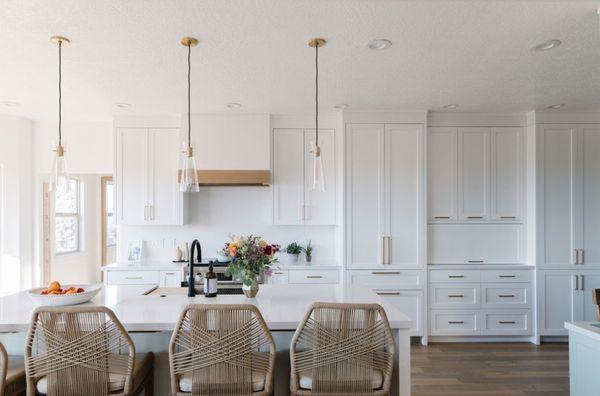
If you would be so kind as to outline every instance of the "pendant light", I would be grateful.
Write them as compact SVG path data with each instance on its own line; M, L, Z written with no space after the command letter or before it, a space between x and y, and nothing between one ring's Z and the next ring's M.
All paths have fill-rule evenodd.
M313 177L312 190L324 192L325 190L325 184L321 152L321 148L319 145L319 139L318 112L319 108L318 103L318 56L319 48L325 45L326 40L321 38L315 38L310 40L308 44L311 47L315 48L315 142L311 142L311 152L314 156L313 165Z
M54 149L55 156L53 160L51 181L49 187L50 190L61 189L68 191L70 187L68 171L66 159L64 156L65 152L62 142L62 60L62 48L63 44L67 44L71 41L65 37L57 36L51 36L51 42L58 45L58 144Z
M191 47L198 45L198 40L191 37L185 37L181 39L181 44L188 48L188 55L187 59L188 65L187 81L188 95L188 110L187 114L188 122L188 138L187 145L183 141L183 149L182 168L180 171L180 177L179 190L182 192L199 192L198 174L192 147L191 146Z

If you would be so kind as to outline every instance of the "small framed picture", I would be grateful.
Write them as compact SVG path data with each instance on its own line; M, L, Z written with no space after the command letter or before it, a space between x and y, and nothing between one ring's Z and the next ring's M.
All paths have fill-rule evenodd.
M128 261L139 261L141 260L142 252L142 240L131 240L129 241L128 242Z

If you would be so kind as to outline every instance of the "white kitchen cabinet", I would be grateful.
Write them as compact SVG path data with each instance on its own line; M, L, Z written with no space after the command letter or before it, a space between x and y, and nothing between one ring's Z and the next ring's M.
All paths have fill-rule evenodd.
M107 285L159 285L159 271L145 271L133 270L131 271L107 271L105 281Z
M181 271L159 271L159 287L181 287L182 275Z
M346 132L346 188L347 258L348 268L355 269L418 268L420 264L419 249L419 218L422 208L423 143L422 124L348 124Z
M462 220L469 219L474 220L489 219L490 163L489 157L490 149L490 130L487 128L459 128L458 133L458 200L459 204L458 209L458 218Z
M524 174L523 169L523 132L522 128L510 128L493 128L491 131L491 173L490 177L491 183L491 219L496 220L518 220L522 218L523 187Z
M600 125L594 126L581 126L578 131L578 143L577 152L581 154L577 159L577 178L574 208L574 226L575 248L580 249L579 264L585 267L600 267L600 148Z
M457 133L456 128L447 128L434 127L429 128L428 139L428 212L429 219L436 220L455 220L457 216Z
M183 225L183 195L179 193L178 189L179 131L175 129L124 128L118 128L116 132L116 196L117 223L124 225Z
M270 284L288 284L289 282L289 271L286 270L274 269L271 274L272 275L265 278L265 283Z
M579 280L577 275L570 271L561 270L539 271L537 284L538 296L538 333L542 336L551 336L566 335L567 331L564 328L564 321L573 321L578 318L580 309L579 290Z
M311 144L315 139L315 130L301 129L273 129L273 223L277 225L335 225L336 221L335 216L336 183L335 178L335 137L334 130L328 129L319 130L319 142L323 163L326 188L324 192L312 190L313 176L313 157L310 152Z
M391 290L387 289L381 290L373 289L380 297L406 315L411 319L412 323L410 331L411 336L423 336L423 291L419 290Z

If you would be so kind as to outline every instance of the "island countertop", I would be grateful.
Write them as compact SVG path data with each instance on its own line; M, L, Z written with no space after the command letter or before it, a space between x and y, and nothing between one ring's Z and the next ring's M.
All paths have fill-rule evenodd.
M411 321L406 315L390 304L386 302L370 289L358 286L336 285L289 285L261 285L259 293L256 298L249 299L242 295L220 295L215 298L200 296L189 298L185 295L169 295L164 297L146 294L156 287L149 285L134 285L104 286L103 290L90 302L82 305L105 306L112 309L128 331L172 331L183 308L189 303L208 304L240 304L249 303L255 305L262 313L270 330L295 330L310 304L314 302L369 303L378 303L383 306L393 329L410 329ZM20 332L27 331L33 310L36 306L25 291L0 298L0 332Z

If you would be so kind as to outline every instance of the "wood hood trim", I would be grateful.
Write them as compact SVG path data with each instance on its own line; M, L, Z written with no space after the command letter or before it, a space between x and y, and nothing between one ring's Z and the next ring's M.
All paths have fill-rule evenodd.
M270 170L198 170L198 178L200 186L270 186ZM179 173L179 179L181 175L181 170Z

